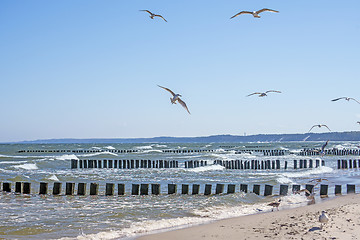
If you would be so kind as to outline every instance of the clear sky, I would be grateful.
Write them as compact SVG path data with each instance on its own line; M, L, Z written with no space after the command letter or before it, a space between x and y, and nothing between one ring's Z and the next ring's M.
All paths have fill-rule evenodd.
M0 0L0 7L0 142L56 138L125 138L167 136L203 136L219 134L305 133L315 124L326 124L333 131L360 131L360 105L353 101L330 102L335 98L345 96L360 99L360 1L306 0L302 1L268 0L216 0L128 0L63 0L59 1L39 0ZM191 116L178 104L170 104L170 94L156 85L165 86L182 95L190 110ZM280 11L276 13L264 12L259 19L247 15L229 18L242 10L257 10L263 8L270 8ZM281 90L282 94L270 93L268 97L246 96L251 93L270 89ZM140 9L146 9L162 15L168 22L158 18L152 19ZM316 128L313 132L327 132L325 128Z

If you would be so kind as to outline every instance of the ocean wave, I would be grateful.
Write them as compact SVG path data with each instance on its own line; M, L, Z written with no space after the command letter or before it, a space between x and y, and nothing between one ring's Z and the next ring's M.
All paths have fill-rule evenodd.
M104 149L115 150L116 148L112 146L107 146L103 148L106 148Z
M152 146L150 145L146 146L136 146L135 149L144 150L148 150L152 149Z
M77 156L84 157L90 157L102 155L108 155L117 156L119 155L111 152L108 152L104 151L106 152L100 152L96 153L82 154Z
M27 170L37 170L38 168L36 164L26 163L28 164L25 164L14 166L14 168L19 168Z
M187 169L188 171L193 172L197 172L214 171L225 170L225 167L218 165L209 165L211 166L206 166L195 168Z
M281 174L285 177L292 178L304 177L312 175L316 175L333 172L335 170L329 167L328 167L323 166L318 168L307 170L307 171L289 172L285 172Z

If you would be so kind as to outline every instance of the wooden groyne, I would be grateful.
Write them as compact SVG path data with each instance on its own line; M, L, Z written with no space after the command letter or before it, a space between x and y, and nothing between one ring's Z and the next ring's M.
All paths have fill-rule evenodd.
M300 193L302 185L282 185L276 186L265 184L266 185L256 184L224 184L220 183L214 184L204 184L203 191L204 192L200 193L200 184L167 184L166 191L161 191L161 185L158 183L148 184L150 183L141 183L131 184L131 188L130 192L126 193L126 187L124 183L107 183L105 184L103 193L99 193L99 183L82 183L67 182L64 184L60 182L54 182L52 185L52 189L49 189L49 183L45 182L39 182L38 187L39 191L32 192L31 183L29 182L15 182L15 184L3 181L1 191L5 193L25 194L56 195L100 195L109 196L120 195L145 195L176 194L187 194L196 195L200 194L207 195L230 194L243 192L244 193L253 193L257 195L269 196L276 195L284 196L290 193ZM321 184L319 190L320 196L324 197L328 196L329 190L329 185ZM353 184L346 184L346 193L356 193L356 186ZM334 185L334 194L337 195L342 194L343 190L343 185ZM311 193L315 193L315 185L311 184L306 184L304 187ZM274 193L275 186L278 190L277 193ZM86 188L89 184L89 189Z
M340 169L353 169L360 168L360 159L352 159L346 160L342 159L338 159L337 162L337 168Z
M180 168L180 163L176 160L136 160L132 159L124 160L113 160L106 159L98 160L94 160L84 159L86 160L71 159L71 169L84 168L106 168L127 169L150 168ZM225 167L225 169L248 170L272 170L289 169L288 161L272 160L214 160L212 165L219 165ZM303 159L299 160L293 160L293 169L316 168L321 166L325 166L325 161L317 159L316 160L308 159ZM184 161L183 168L194 168L208 166L208 161L200 160L189 160Z
M322 152L321 151L320 149L315 149L315 148L313 149L304 149L298 154L301 156L314 156L325 155L344 156L352 155L356 156L360 156L360 150L358 149L327 149Z

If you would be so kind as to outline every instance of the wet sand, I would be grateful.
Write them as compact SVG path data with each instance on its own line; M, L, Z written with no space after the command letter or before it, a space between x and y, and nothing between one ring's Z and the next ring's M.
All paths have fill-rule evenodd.
M197 239L239 240L252 239L339 239L360 239L360 194L349 194L351 195L341 196L315 204L305 206L291 209L286 209L278 211L257 214L222 220L207 224L166 232L148 235L137 238L137 240L171 240L184 239L188 240ZM330 221L322 227L318 220L322 210L327 211Z

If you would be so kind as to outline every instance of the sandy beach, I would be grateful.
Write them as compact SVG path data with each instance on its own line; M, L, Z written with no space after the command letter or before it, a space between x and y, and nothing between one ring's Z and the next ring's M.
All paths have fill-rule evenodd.
M245 239L336 239L360 239L360 194L350 194L352 195L340 196L314 204L296 208L282 210L280 206L280 211L269 212L222 220L207 224L166 232L148 235L137 238L139 240L167 240L184 239L188 240L195 239ZM326 211L329 217L329 222L322 227L318 220L322 210Z

